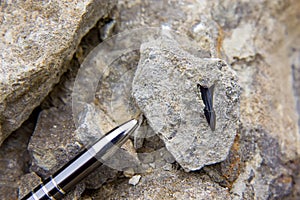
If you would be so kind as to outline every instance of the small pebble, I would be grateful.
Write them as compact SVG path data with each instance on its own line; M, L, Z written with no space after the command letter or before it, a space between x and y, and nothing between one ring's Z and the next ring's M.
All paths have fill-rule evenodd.
M130 178L132 178L133 177L135 173L133 168L128 168L126 169L125 169L123 173L125 177Z
M162 170L168 171L172 171L172 164L168 163L166 163L162 168L164 169Z
M130 180L129 178L129 183L128 181L129 184L134 186L137 185L140 180L141 176L142 175L137 175L133 176Z

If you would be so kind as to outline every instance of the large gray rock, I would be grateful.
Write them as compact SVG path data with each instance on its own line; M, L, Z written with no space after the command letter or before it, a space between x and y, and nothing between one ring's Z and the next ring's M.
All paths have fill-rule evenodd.
M115 1L86 0L79 3L70 3L67 1L53 1L40 3L40 1L19 1L11 4L5 3L1 3L0 11L0 35L1 33L0 46L1 51L0 58L1 65L0 74L0 123L2 127L0 134L0 145L11 132L19 127L23 121L27 119L34 108L39 105L52 88L53 85L58 82L61 75L66 69L66 64L72 57L75 50L81 39L98 20L110 10Z
M141 50L141 58L135 76L133 83L133 95L140 108L144 113L152 128L161 138L164 141L167 148L181 166L187 171L201 169L204 165L208 165L223 161L227 156L234 139L237 132L239 116L239 88L235 74L225 62L219 59L207 58L202 59L194 56L185 51L173 40L163 36L162 38L142 45ZM214 108L216 115L216 128L213 132L208 124L204 114L204 105L197 84L207 87L215 85L214 94Z

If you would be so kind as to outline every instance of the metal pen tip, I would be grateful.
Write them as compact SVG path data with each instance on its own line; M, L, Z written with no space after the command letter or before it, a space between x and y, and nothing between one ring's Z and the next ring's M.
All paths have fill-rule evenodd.
M132 119L115 128L108 133L92 146L91 148L99 159L104 160L106 159L113 154L116 150L118 148L122 146L133 132L137 129L139 125L138 120L134 119Z
M138 126L138 120L134 119L128 121L114 129L106 135L107 139L111 141L111 143L120 147L130 135L135 131Z

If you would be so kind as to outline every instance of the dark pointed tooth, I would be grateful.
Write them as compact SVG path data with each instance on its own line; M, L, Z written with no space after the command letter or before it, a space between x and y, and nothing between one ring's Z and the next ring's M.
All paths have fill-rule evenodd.
M197 86L200 91L201 95L201 97L205 106L204 111L205 116L208 123L212 131L216 130L215 129L216 123L216 117L215 112L213 108L213 99L214 85L208 88L208 87L201 86L199 83Z

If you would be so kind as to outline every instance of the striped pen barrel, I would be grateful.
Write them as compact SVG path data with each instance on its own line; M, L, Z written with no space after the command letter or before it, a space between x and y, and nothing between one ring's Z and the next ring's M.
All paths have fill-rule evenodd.
M58 199L62 198L71 188L79 182L90 173L94 170L101 165L100 160L105 160L109 157L113 155L117 148L122 146L122 145L136 129L138 126L138 122L135 118L115 128L109 132L88 149L83 150L82 152L70 161L55 173L36 187L30 192L21 199L24 200L45 200L52 199L50 200Z

